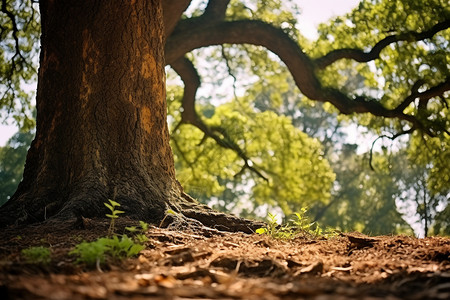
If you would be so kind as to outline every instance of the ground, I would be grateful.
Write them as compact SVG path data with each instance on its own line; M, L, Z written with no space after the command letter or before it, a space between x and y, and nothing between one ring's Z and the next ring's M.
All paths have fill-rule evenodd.
M146 234L149 239L144 250L136 257L119 262L112 262L98 268L91 268L75 263L75 257L68 253L82 240L90 241L107 234L108 226L107 221L83 220L83 229L74 229L74 225L60 226L49 224L0 229L0 299L450 299L450 239L438 237L421 239L405 236L386 236L370 237L355 233L347 233L327 238L298 237L291 240L278 240L265 235L216 232L195 232L160 228L151 226ZM26 262L20 251L31 246L45 246L51 249L51 263L47 265ZM117 225L117 232L121 232L128 221L124 220Z

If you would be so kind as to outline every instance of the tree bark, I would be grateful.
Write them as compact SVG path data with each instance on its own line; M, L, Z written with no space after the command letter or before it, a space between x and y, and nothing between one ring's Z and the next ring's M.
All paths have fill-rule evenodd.
M15 194L2 210L15 218L20 214L22 221L41 221L56 215L63 218L70 216L81 215L85 217L104 216L105 210L103 203L109 198L117 200L130 216L146 219L163 215L168 203L181 197L182 190L175 178L175 172L166 119L163 16L160 0L142 1L52 1L40 0L42 26L41 50L37 98L37 132L28 154L23 180Z
M119 202L128 217L158 224L162 220L176 222L177 225L198 228L204 225L222 230L250 232L263 224L216 212L186 195L175 177L175 171L166 118L165 67L164 52L165 38L161 0L100 1L60 1L40 0L42 29L40 66L38 77L36 135L27 156L23 179L14 195L0 210L0 226L16 223L30 223L43 221L48 219L58 221L78 220L82 217L104 217L108 211L104 204L109 198ZM177 214L164 217L169 208Z

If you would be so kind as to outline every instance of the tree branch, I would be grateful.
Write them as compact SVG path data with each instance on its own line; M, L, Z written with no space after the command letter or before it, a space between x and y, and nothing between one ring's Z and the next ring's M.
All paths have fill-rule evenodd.
M205 17L216 22L222 21L225 17L225 14L230 0L209 0L208 4L203 15Z
M418 91L421 86L425 83L423 80L419 79L412 86L410 95L403 100L395 109L395 110L399 112L403 112L406 107L414 101L417 97L419 93Z
M369 165L372 171L376 171L375 170L372 163L373 161L373 149L375 145L376 142L380 139L387 138L393 141L399 137L403 135L410 134L416 130L414 129L416 128L412 127L410 129L399 132L391 136L385 135L381 135L376 138L372 143L370 150L369 157Z
M235 99L237 99L236 88L237 79L235 75L233 74L232 69L230 65L230 60L225 50L225 48L222 44L221 51L221 53L227 67L229 76L231 76L233 79L233 94Z
M170 64L173 68L180 76L185 85L182 103L183 110L181 123L193 125L199 129L207 136L215 140L218 145L224 148L232 150L244 161L244 167L247 168L263 179L268 181L267 177L262 174L257 168L253 167L254 164L246 154L231 138L227 133L227 131L221 127L210 127L205 124L198 115L195 109L195 97L197 90L200 85L200 78L194 66L186 57L183 57Z
M318 69L322 69L341 59L352 59L358 62L368 62L379 58L381 51L389 45L396 42L403 41L419 41L433 37L437 33L450 27L450 20L445 20L445 21L438 23L428 30L419 33L412 31L407 32L396 35L391 35L386 37L380 41L368 52L358 49L338 49L330 52L324 56L313 60Z
M182 106L183 110L181 114L182 116L182 123L189 123L193 124L197 122L198 116L195 110L195 104L196 94L201 82L198 74L194 66L190 60L185 57L183 57L170 64L174 71L179 75L182 80L184 84L184 92L182 102Z
M433 97L437 97L443 95L446 91L450 90L450 78L447 78L445 81L423 92L418 92L418 89L425 83L423 80L419 80L412 86L410 95L403 100L394 110L400 113L410 104L416 99L419 99L419 101L425 102L429 100L429 99Z
M281 30L261 21L242 20L244 21L223 22L212 24L206 27L202 24L195 23L187 24L181 24L180 28L167 40L166 47L166 62L169 64L185 54L195 49L212 45L220 45L225 43L238 44L251 44L263 46L277 54L290 66L293 73L298 74L297 81L304 83L302 86L304 93L313 96L317 94L315 86L320 86L319 82L313 74L313 65L311 61L291 38Z
M185 10L186 10L191 2L191 0L164 0L162 2L165 31L166 37L170 36Z
M198 48L213 45L220 45L225 43L236 44L250 44L262 46L278 55L288 68L292 75L296 84L304 95L313 100L332 103L342 114L361 113L367 113L388 118L396 118L407 121L415 128L427 130L415 116L405 114L399 111L388 109L379 102L364 96L358 96L353 99L336 89L323 87L315 74L315 67L313 62L291 38L282 30L264 22L251 20L241 20L243 21L222 22L215 24L211 24L206 28L197 23L182 24L175 34L169 38L166 44L166 62L171 63L186 53Z
M12 35L15 43L14 48L15 46L15 53L11 59L11 72L10 76L12 76L12 74L15 70L17 66L16 63L16 57L18 56L20 60L22 60L26 64L26 60L23 56L20 49L19 39L17 34L19 32L15 16L12 12L7 9L7 2L6 0L2 0L1 12L3 12L10 19L12 27ZM5 30L4 26L1 31Z

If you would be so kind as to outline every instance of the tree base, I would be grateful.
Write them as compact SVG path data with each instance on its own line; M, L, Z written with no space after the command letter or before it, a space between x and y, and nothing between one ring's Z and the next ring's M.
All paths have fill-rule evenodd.
M134 220L141 220L160 227L189 230L204 234L216 234L221 231L234 232L254 233L256 229L263 227L267 224L262 222L241 218L233 215L220 212L200 203L182 191L181 196L175 200L169 201L164 205L140 207L137 213L127 213L122 216ZM83 202L78 205L71 205L63 209L58 213L48 218L38 219L16 204L6 205L0 209L0 227L23 225L36 223L59 224L73 224L74 227L81 228L85 227L85 221L94 218L105 218L105 212L100 209L91 206L91 212L101 212L88 214L82 207L87 207ZM136 204L129 201L123 205L127 212L133 212Z

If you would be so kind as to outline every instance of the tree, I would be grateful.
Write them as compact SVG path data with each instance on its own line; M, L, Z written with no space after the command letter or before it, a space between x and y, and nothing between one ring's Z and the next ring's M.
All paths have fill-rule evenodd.
M332 50L316 57L310 56L301 48L291 19L280 24L272 23L264 16L258 19L259 8L269 6L275 14L284 10L280 2L262 3L257 0L254 4L255 18L251 19L253 10L236 10L244 5L241 1L217 0L208 2L204 11L189 18L180 18L190 2L186 0L145 1L139 0L122 3L103 1L43 1L39 2L41 18L41 43L40 66L38 76L36 136L28 153L23 179L15 194L0 211L1 224L42 221L46 218L65 220L74 218L104 216L103 203L109 197L120 202L130 217L153 221L161 220L166 210L170 208L186 218L193 218L208 226L218 225L227 230L248 230L252 223L207 209L185 194L176 179L166 120L166 111L164 65L169 63L181 77L185 85L182 103L181 123L194 125L209 139L237 154L241 161L242 170L250 170L262 178L270 179L258 169L258 162L253 162L239 144L230 139L228 133L204 121L196 110L195 101L200 79L193 64L185 55L194 49L211 45L232 44L251 44L264 47L276 54L286 65L300 91L311 100L330 103L343 114L370 113L375 116L397 120L401 126L397 135L419 131L430 136L448 134L448 127L438 112L428 110L427 105L449 90L450 81L445 75L430 81L416 81L402 100L387 102L369 95L349 93L346 89L323 81L320 76L325 68L346 59L361 62L368 62L379 59L381 50L390 51L396 43L413 44L425 40L440 46L450 24L448 13L438 1L429 1L437 11L430 11L431 17L418 26L387 28L387 32L371 32L373 49L369 50L354 45ZM21 28L15 26L14 6L2 0L2 16L9 24L10 39L15 40L13 52L21 54L19 34ZM364 1L359 10L377 9L377 2ZM14 74L21 71L12 67Z
M426 238L431 231L435 234L444 234L450 230L448 222L443 221L443 217L448 209L449 205L450 187L445 178L447 174L441 172L439 180L440 186L436 182L437 178L432 178L436 175L431 172L437 164L437 162L430 163L431 158L423 161L421 155L409 156L404 149L395 154L393 165L396 170L395 179L401 186L403 192L400 198L401 201L406 208L405 211L413 212L418 218ZM438 160L443 159L439 155L435 155L434 160ZM411 206L417 208L412 211ZM410 149L415 147L410 145Z
M256 206L267 204L280 207L285 215L290 215L299 208L317 202L327 202L334 175L327 161L324 157L322 146L318 140L311 138L292 125L291 119L269 111L261 112L255 112L251 106L242 99L221 105L216 108L210 118L205 119L205 124L212 128L221 128L230 144L240 148L242 153L251 164L249 169L240 162L239 153L223 147L217 147L213 139L205 140L201 131L185 124L177 128L172 138L176 159L179 179L190 193L205 200L213 195L225 190L236 182L234 190L245 189L249 191L247 201ZM269 126L278 130L266 130Z
M368 166L368 155L356 153L357 144L344 144L337 159L332 163L337 177L332 194L331 201L326 205L319 204L312 208L310 212L315 213L315 220L324 225L346 231L353 230L370 234L412 233L412 229L402 217L402 213L398 212L396 200L400 198L404 190L399 183L401 177L400 168L396 168L394 173L391 160L387 152L375 155L373 159L376 172L372 171Z
M34 9L30 0L25 1L2 1L1 5L0 22L0 64L0 117L2 120L10 116L11 111L16 112L12 116L19 125L25 131L34 126L33 109L31 100L35 93L26 92L24 83L28 84L36 81L36 68L35 59L39 51L39 43L38 43L40 31L38 12Z
M34 136L34 132L18 132L12 137L4 147L0 147L0 206L7 202L8 200L13 194L22 178L23 169L25 162L26 154L30 144Z

